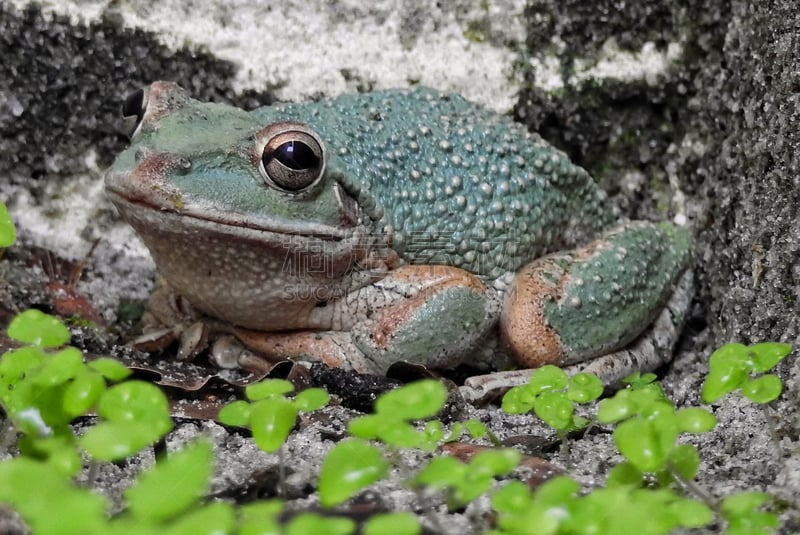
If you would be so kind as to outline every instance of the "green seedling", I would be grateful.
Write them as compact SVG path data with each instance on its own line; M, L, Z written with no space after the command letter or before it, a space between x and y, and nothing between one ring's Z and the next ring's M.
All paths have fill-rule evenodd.
M374 414L355 418L350 423L348 429L353 438L342 441L328 454L321 469L319 483L320 501L324 507L340 505L361 489L384 477L390 466L378 446L370 445L366 440L377 440L389 448L389 455L397 462L397 449L413 447L431 452L444 442L454 440L464 432L483 437L487 432L485 425L475 420L457 424L446 435L440 420L428 421L420 431L412 422L432 417L442 410L448 394L440 381L422 380L383 394L376 402ZM416 478L411 481L412 486L429 485L453 489L454 496L471 499L485 491L494 475L513 469L517 461L506 471L497 466L502 462L495 459L490 451L480 455L472 469L450 457L439 458L455 464L460 474L458 481L437 479L437 458ZM407 520L388 520L378 522L397 523L390 531L404 533L413 528ZM503 460L517 453L503 450Z
M105 526L108 503L106 499L85 489L78 488L61 470L55 469L51 463L40 461L26 456L22 456L0 462L0 502L10 504L26 522L33 532L39 535L67 535L77 533L102 533L101 527Z
M520 461L522 455L516 450L508 448L502 449L484 450L474 455L468 465L451 456L442 456L434 458L412 481L412 485L447 489L447 503L449 508L454 509L464 506L488 490L496 477L506 475L516 468Z
M688 481L695 477L699 464L699 456L694 446L689 444L676 445L677 437L684 432L694 434L706 432L713 428L716 423L714 416L705 409L693 407L676 410L670 400L666 398L659 384L653 380L636 376L629 381L630 387L619 391L612 397L599 402L597 417L598 421L605 424L618 423L613 436L618 449L626 458L626 462L616 466L609 475L609 485L642 484L645 473L654 473L661 485L667 485L677 478Z
M343 503L361 489L384 477L390 465L385 459L381 450L366 441L378 440L393 448L416 447L432 451L445 436L440 422L431 422L420 432L410 422L432 417L441 410L447 397L446 388L437 380L422 380L385 393L376 400L374 414L355 418L349 423L348 430L352 437L337 444L326 457L321 469L319 483L320 500L323 506L330 507Z
M447 398L447 392L441 382L430 379L409 384L381 395L376 402L374 414L362 416L352 420L348 427L349 433L356 437L369 440L374 439L396 448L413 447L432 452L444 437L442 427L434 424L429 426L423 431L418 431L411 422L433 417L442 409Z
M109 388L106 383L121 381L131 374L129 370L112 359L104 358L85 363L79 350L72 347L57 349L69 341L69 330L56 318L36 310L28 310L15 317L7 328L9 337L26 345L5 353L0 360L0 404L8 415L8 435L23 433L19 446L22 453L39 459L49 459L67 475L75 475L82 465L75 447L76 440L68 426L71 421L95 408L102 420L76 442L96 459L106 461L122 459L159 440L172 426L166 399L159 389L150 383L130 381Z
M5 248L11 246L16 240L16 232L15 227L10 217L9 213L5 204L0 202L0 248Z
M584 495L579 494L580 486L576 481L564 476L551 479L533 492L520 482L510 482L492 496L492 505L498 513L497 528L491 534L528 535L544 535L614 533L633 533L651 535L666 534L679 527L700 527L711 521L712 513L703 503L681 497L669 490L651 490L626 486L598 489Z
M779 378L772 374L766 374L791 352L791 345L779 343L759 343L748 346L738 343L732 343L721 347L713 353L709 359L710 372L703 385L701 395L704 403L713 403L737 389L741 389L742 394L755 403L766 404L781 396L782 384Z
M320 502L323 507L331 507L341 504L361 489L385 477L390 465L384 458L380 450L363 439L355 438L349 438L338 443L328 454L322 464L319 477L319 486Z
M511 414L522 414L533 410L537 416L556 431L557 438L562 442L562 455L568 456L567 444L566 440L568 433L586 427L591 421L575 414L576 405L589 403L599 398L603 391L603 385L599 378L593 374L579 373L569 377L562 369L552 365L546 365L537 369L531 376L527 384L510 389L503 398L502 409Z
M294 426L299 413L317 410L325 406L329 400L328 394L323 389L313 388L299 392L292 400L284 396L294 391L294 385L289 381L278 379L268 379L246 387L245 394L249 401L238 400L224 407L219 414L219 420L226 425L249 427L256 443L261 449L269 453L274 453L280 449Z
M755 492L744 492L724 498L720 507L721 515L729 523L725 535L771 535L778 526L778 519L775 514L761 511L761 507L770 500L769 496L763 493Z

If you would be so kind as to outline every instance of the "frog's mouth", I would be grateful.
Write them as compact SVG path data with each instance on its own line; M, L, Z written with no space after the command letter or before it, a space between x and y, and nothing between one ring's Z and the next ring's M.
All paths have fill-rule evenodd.
M350 238L356 232L355 228L345 228L307 221L293 222L267 216L259 217L247 214L234 213L227 211L223 212L209 205L194 204L190 205L166 206L162 203L154 203L139 199L132 199L125 194L107 187L107 194L124 218L131 224L134 219L153 226L167 226L182 220L184 225L189 224L189 220L206 223L209 228L228 228L230 232L239 229L272 234L304 237L315 240L340 241Z
M150 250L159 266L168 266L177 262L176 258L194 256L204 247L212 249L206 259L187 268L197 268L213 260L209 257L226 257L233 263L245 262L270 263L275 259L303 266L322 263L328 275L340 275L358 267L379 265L383 249L379 241L367 233L363 227L341 229L319 224L288 225L274 220L255 220L239 215L225 214L224 218L207 213L205 208L200 216L189 210L168 210L139 201L132 201L116 191L109 191L109 196L127 223L131 225Z

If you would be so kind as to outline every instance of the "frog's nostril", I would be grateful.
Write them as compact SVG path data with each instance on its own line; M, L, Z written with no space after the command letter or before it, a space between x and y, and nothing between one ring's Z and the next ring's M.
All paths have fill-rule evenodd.
M324 155L322 143L318 140L315 134L303 126L296 123L287 123L272 126L279 130L266 141L261 158L261 169L267 183L283 191L291 193L298 193L304 191L320 181L324 171Z

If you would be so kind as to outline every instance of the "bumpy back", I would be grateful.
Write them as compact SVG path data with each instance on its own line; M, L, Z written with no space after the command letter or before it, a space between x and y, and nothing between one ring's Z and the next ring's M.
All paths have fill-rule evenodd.
M613 221L603 195L586 171L570 162L566 155L512 121L459 97L424 88L342 96L322 102L271 106L253 112L263 123L290 119L305 122L319 133L333 156L383 206L384 214L375 231L391 231L392 246L407 262L455 265L492 279L556 247L569 245L607 226Z

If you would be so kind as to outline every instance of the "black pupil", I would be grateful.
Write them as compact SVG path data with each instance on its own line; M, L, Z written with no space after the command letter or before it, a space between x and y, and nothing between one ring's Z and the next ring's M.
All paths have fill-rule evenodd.
M280 145L274 152L274 157L285 166L294 170L302 170L311 169L317 167L319 163L319 158L311 148L306 144L300 141L292 140L294 141L288 141Z

